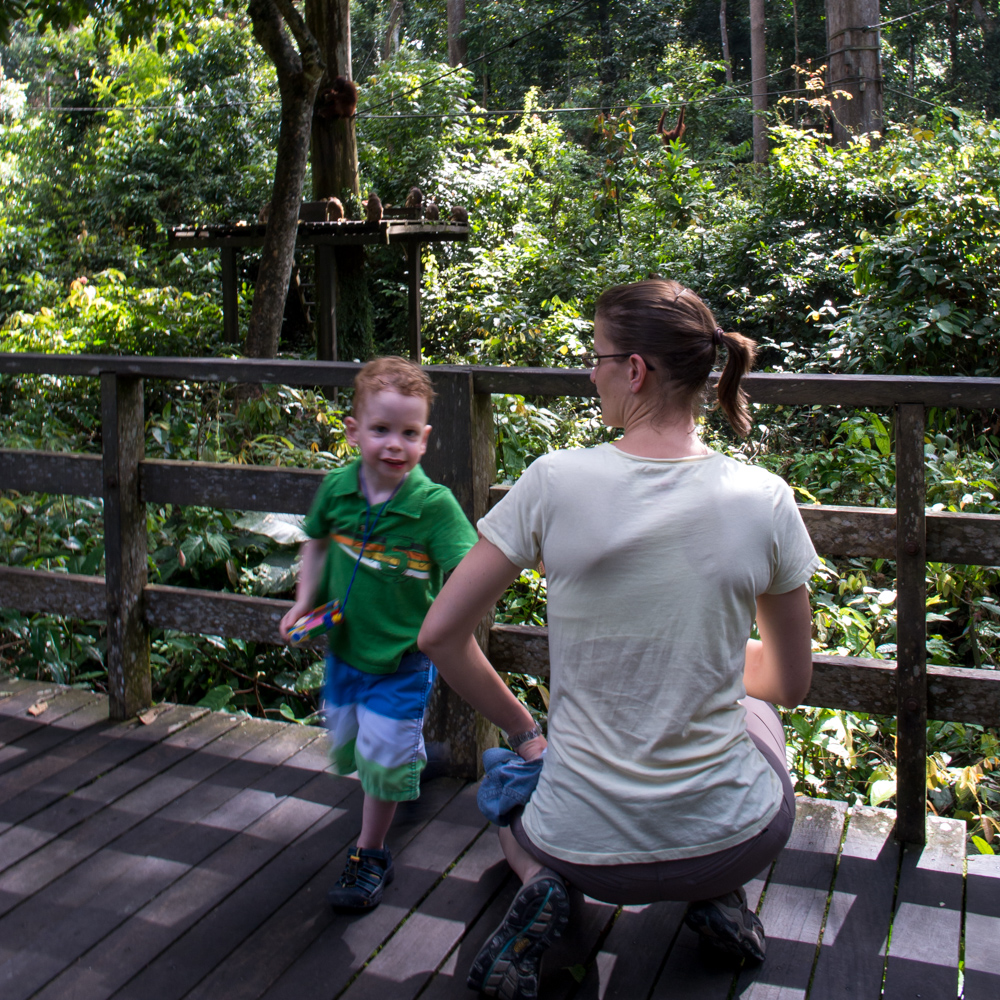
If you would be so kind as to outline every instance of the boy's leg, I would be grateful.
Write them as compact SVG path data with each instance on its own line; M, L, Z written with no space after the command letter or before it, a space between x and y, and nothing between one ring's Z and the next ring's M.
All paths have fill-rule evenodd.
M382 850L385 845L385 839L396 811L397 802L379 799L366 794L364 798L362 829L358 839L359 848Z

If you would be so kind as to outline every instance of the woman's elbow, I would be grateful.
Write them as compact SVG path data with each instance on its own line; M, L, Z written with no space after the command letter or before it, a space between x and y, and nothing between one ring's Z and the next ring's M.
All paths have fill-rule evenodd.
M792 709L803 703L807 697L811 688L812 674L812 665L811 660L807 663L797 665L793 669L785 672L781 686L780 696L775 700L784 708Z

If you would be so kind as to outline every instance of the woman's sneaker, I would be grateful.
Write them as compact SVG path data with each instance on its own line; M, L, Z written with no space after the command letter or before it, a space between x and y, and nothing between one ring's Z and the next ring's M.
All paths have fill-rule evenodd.
M547 948L560 937L569 919L569 902L566 886L556 873L547 872L522 887L511 904L503 920L473 961L467 981L469 988L507 1000L534 1000L537 996L541 958Z
M766 943L763 926L757 915L748 909L745 889L741 887L723 896L693 903L689 907L685 916L685 924L704 938L707 943L736 957L758 963L765 961Z
M339 880L328 893L328 900L331 906L340 911L351 912L362 912L375 908L381 901L384 888L393 881L394 873L393 863L389 849L376 850L353 847L349 849L347 863Z

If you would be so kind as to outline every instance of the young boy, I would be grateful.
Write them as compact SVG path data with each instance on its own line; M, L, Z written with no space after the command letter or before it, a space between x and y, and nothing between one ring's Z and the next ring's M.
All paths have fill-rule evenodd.
M419 778L426 761L422 731L423 717L436 674L434 664L416 648L421 624L444 579L476 542L477 535L448 488L431 482L419 467L431 428L427 422L434 393L428 376L418 365L398 357L382 357L367 363L356 375L353 416L345 418L346 438L361 454L354 462L329 474L322 483L304 525L310 540L303 549L295 604L279 624L283 639L299 617L337 597L345 617L329 634L324 704L335 766L340 774L358 772L364 794L362 830L342 875L327 897L336 909L363 912L377 906L394 870L385 839L398 803L419 797Z

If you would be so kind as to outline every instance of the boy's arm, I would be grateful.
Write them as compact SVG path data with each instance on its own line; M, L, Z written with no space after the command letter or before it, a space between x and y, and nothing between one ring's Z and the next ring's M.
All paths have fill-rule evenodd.
M297 620L313 610L329 544L327 539L311 539L302 546L295 602L290 610L283 616L279 625L279 631L283 640L288 641L288 632Z

